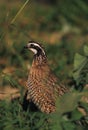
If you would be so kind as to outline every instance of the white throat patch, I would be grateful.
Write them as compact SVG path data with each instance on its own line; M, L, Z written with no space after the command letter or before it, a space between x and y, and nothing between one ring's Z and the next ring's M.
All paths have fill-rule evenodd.
M30 48L31 51L35 54L37 54L37 50L33 48Z

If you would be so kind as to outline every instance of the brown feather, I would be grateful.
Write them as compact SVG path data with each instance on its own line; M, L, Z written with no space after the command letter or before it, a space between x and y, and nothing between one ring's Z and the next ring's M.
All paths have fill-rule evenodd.
M56 98L57 96L61 96L68 91L68 87L67 89L66 87L62 85L58 85L58 80L56 76L52 73L47 63L47 61L46 56L42 55L37 56L37 54L34 58L31 69L30 70L30 71L27 83L28 91L28 98L32 100L42 112L49 113L54 112L56 110L55 101L56 103Z

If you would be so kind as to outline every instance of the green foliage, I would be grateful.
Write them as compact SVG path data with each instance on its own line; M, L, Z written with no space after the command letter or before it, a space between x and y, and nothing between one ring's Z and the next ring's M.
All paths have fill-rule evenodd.
M75 55L74 64L74 71L73 75L74 79L76 82L77 86L81 86L79 85L84 86L86 84L88 84L88 46L84 46L84 54L83 55L77 54Z
M56 35L58 34L57 43L54 39L54 44L45 44L49 61L49 63L54 71L59 76L61 80L67 80L72 69L73 56L78 49L80 45L80 41L85 38L85 33L88 29L88 20L87 18L88 14L87 1L79 0L66 0L56 1L57 4L55 6L47 5L48 6L38 3L29 1L29 4L25 1L4 1L0 0L0 24L2 28L0 30L0 72L0 87L6 87L6 85L13 87L19 88L21 92L21 98L10 102L8 101L0 101L0 130L58 130L88 130L88 116L84 116L81 112L77 109L79 105L85 110L88 115L88 104L80 100L82 96L88 96L88 90L84 90L84 89L80 92L74 89L69 93L65 94L64 96L57 100L56 104L57 108L56 112L52 114L46 114L39 111L32 111L29 104L27 111L24 111L22 107L23 99L23 91L22 86L19 82L20 78L23 81L27 76L27 62L29 65L32 59L32 55L27 52L27 54L24 52L22 50L27 41L33 38L38 41L47 41L47 38L51 36L51 40L53 36L52 33L58 32ZM84 46L84 52L82 55L77 53L74 59L74 64L73 81L75 79L76 87L80 88L81 86L84 87L84 85L88 83L88 46ZM73 35L74 30L73 25L80 29L82 33L78 35ZM14 71L10 71L11 67L14 67ZM3 73L7 67L7 73ZM69 87L75 88L75 84ZM42 32L44 32L44 40L43 39ZM23 10L23 9L27 3L27 7ZM77 41L71 39L75 39L78 38ZM86 41L84 39L83 43ZM82 120L83 126L81 123ZM80 19L81 16L81 21Z
M22 107L19 101L17 100L16 102L16 100L12 102L0 101L0 129L8 130L12 129L13 130L17 129L18 130L27 130L31 129L32 130L36 130L34 129L40 130L44 129L47 130L48 126L48 124L46 127L47 121L44 120L46 120L48 116L42 113L38 112L36 113L35 111L34 113L29 111L29 109L27 112L23 111Z
M88 21L87 17L88 13L88 1L78 0L79 1L73 0L69 1L71 0L61 0L63 1L58 1L58 9L60 14L61 12L61 18L62 16L66 18L65 19L73 25L75 26L75 25L80 28L81 27L82 27L84 31L86 31L84 30L88 31L88 28L86 28L88 25ZM81 16L81 21L80 19Z
M76 92L70 92L69 94L69 92L66 94L61 98L59 100L57 104L57 108L58 114L62 114L61 115L68 112L73 111L77 106L79 99L80 101L81 94L75 91ZM69 100L68 101L68 99L69 99Z
M52 125L52 129L51 130L55 129L56 130L64 130L62 129L67 130L72 130L76 129L79 130L80 127L83 130L84 130L84 126L86 125L87 127L87 125L86 123L83 127L81 124L81 127L78 123L77 125L76 122L81 122L81 119L84 118L84 122L87 123L87 121L88 121L78 109L78 102L80 102L80 98L84 95L85 95L84 93L80 93L80 92L73 91L73 92L68 93L64 95L64 96L57 100L56 104L57 108L56 113L51 114L50 116L52 120L51 124L52 123L51 127ZM81 106L86 109L85 107L87 105L87 106L88 108L88 104L84 103L86 104L84 107L84 105L82 105L83 103L81 104L80 104Z

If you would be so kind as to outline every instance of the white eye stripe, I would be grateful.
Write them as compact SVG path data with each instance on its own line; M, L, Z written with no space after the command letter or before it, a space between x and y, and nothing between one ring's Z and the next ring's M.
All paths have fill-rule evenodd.
M33 45L38 47L42 49L40 45L36 43L30 43L28 44L33 44Z
M39 44L35 43L29 43L32 44L40 48L41 48Z

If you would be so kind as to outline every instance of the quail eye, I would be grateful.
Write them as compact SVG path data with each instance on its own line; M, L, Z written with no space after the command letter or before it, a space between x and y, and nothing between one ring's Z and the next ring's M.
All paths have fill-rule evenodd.
M34 45L32 43L30 47L33 48L34 48Z

